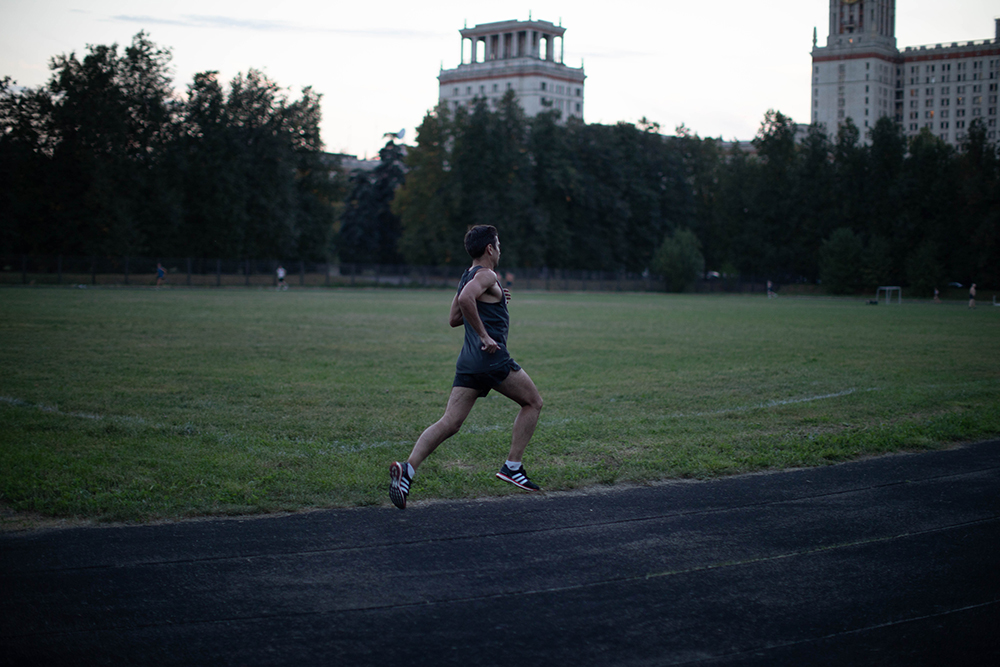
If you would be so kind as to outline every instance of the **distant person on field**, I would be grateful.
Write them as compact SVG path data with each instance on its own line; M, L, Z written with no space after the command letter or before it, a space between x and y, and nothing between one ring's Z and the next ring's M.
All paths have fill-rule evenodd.
M977 284L973 283L970 288L969 293L969 304L968 306L971 310L976 308L975 300L976 292L976 285Z
M158 287L162 286L165 282L166 277L166 273L165 269L162 264L158 262L157 267L157 273L156 286Z
M776 294L773 289L773 284L771 280L767 280L767 298L776 298Z
M939 297L939 289L935 287L934 290L934 296L933 301L936 303L941 303Z
M543 401L531 378L509 355L506 345L509 323L508 303L511 295L501 284L495 270L500 258L500 244L496 227L481 224L469 230L465 237L465 247L473 261L462 277L450 308L449 323L452 327L464 326L464 343L456 364L456 374L444 416L422 432L406 461L390 465L390 499L399 509L404 509L416 469L442 442L458 432L478 398L484 397L493 389L517 403L521 408L514 421L510 450L506 461L496 474L497 478L526 490L536 491L540 488L528 478L522 462L522 456L537 424Z
M283 266L279 264L276 271L277 279L278 283L277 290L287 290L288 286L285 279L286 277L286 271Z

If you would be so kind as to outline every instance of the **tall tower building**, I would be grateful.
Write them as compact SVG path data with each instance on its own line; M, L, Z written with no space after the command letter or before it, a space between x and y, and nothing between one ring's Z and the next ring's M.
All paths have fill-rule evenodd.
M563 37L566 29L550 22L530 20L524 21L512 20L482 24L461 30L462 48L461 64L455 69L441 70L439 77L439 101L453 108L470 104L475 98L484 98L493 103L512 89L527 115L532 116L544 111L560 110L562 121L571 116L584 118L584 69L567 67L563 61Z
M840 125L849 117L864 133L882 116L897 117L897 82L900 75L900 57L895 38L895 0L828 0L830 20L826 46L817 46L815 32L812 56L812 123L822 123L832 136Z
M994 39L897 48L895 34L896 0L828 0L830 23L826 46L818 46L815 31L813 36L811 96L811 122L824 124L831 137L847 118L851 118L866 140L868 131L880 117L887 116L901 124L907 136L915 136L925 127L950 145L958 145L964 140L970 123L980 118L986 127L988 140L997 141L997 99L1000 80L1000 19L996 19Z

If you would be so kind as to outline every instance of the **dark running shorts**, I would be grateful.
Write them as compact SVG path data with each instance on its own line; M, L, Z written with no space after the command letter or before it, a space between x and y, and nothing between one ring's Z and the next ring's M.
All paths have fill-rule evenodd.
M479 390L479 397L484 397L488 394L490 390L500 385L512 371L518 371L522 368L511 358L507 365L498 369L484 373L472 374L456 373L455 378L453 383L453 387L464 387Z

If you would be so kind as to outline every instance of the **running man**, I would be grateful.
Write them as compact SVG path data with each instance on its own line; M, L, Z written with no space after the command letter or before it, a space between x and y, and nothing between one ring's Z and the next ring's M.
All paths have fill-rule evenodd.
M450 309L449 322L452 327L465 326L464 344L457 361L455 378L444 416L421 433L407 461L393 463L390 467L390 499L399 509L404 509L416 469L442 442L458 432L478 398L485 397L492 388L517 403L521 407L514 421L510 450L506 461L496 474L497 478L529 491L536 491L540 488L529 479L522 463L522 457L536 427L543 401L531 378L509 355L506 346L509 323L507 304L511 294L501 286L495 270L500 258L500 244L496 227L480 225L469 230L465 237L465 248L473 259L471 267L463 274Z

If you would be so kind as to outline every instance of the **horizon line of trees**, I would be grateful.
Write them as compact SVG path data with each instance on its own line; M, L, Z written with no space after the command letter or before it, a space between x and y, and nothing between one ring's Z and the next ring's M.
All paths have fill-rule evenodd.
M116 44L90 46L82 59L73 54L52 57L50 82L38 88L15 91L9 78L0 79L0 249L5 253L87 255L157 255L250 258L265 255L316 260L330 254L334 225L347 180L325 163L319 129L321 96L308 87L291 101L277 84L255 69L238 75L224 88L214 70L196 74L182 97L171 87L170 51L154 44L142 31L121 51Z
M181 97L170 88L169 55L140 32L120 54L116 46L91 46L82 61L73 54L52 58L52 80L43 88L15 92L8 78L0 84L0 253L189 256L457 266L468 261L461 241L469 225L494 224L504 239L504 263L511 267L656 272L676 291L706 271L786 282L820 282L833 293L899 283L925 294L952 281L1000 287L1000 156L981 121L971 123L964 145L955 150L927 130L909 139L892 119L881 117L865 138L849 118L833 139L818 125L797 142L793 120L777 111L767 111L750 153L678 127L675 136L664 136L655 122L589 124L551 112L528 118L511 92L492 107L482 98L467 108L438 107L425 114L412 147L386 143L378 169L347 174L324 153L319 133L320 96L307 87L295 101L257 70L236 76L224 89L214 71L198 74Z

